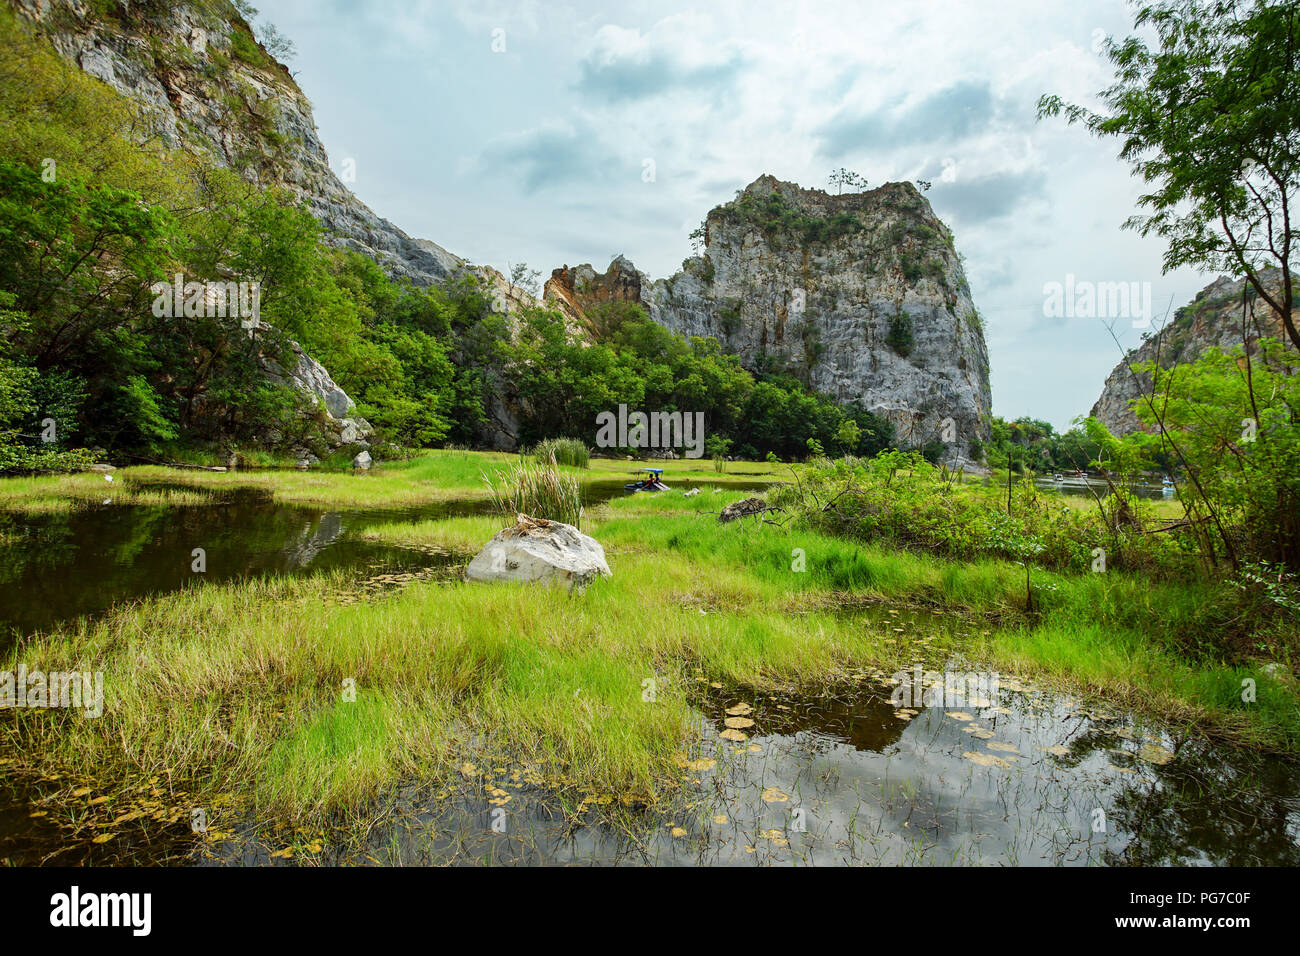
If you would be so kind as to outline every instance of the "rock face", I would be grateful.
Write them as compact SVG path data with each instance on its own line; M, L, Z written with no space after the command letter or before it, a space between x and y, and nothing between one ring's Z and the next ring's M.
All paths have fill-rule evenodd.
M621 255L613 260L604 274L598 274L590 264L555 269L544 287L543 298L592 332L596 331L586 321L587 312L596 306L613 302L642 303L642 276L628 259Z
M1159 334L1151 334L1113 369L1090 413L1119 436L1144 428L1133 410L1133 402L1149 392L1152 383L1148 375L1130 373L1129 366L1158 360L1163 368L1194 362L1211 347L1226 351L1243 345L1242 300L1247 281L1224 276L1202 289L1192 302L1176 311L1172 320ZM1281 320L1264 302L1255 299L1254 320L1248 331L1251 342L1262 336L1288 341ZM1277 272L1264 272L1264 282L1276 281Z
M230 20L220 14L222 4L182 4L92 3L75 0L10 0L16 11L42 32L63 56L129 98L147 107L157 134L167 145L205 154L221 166L234 169L261 186L285 186L310 207L329 234L326 241L367 254L393 273L423 285L441 281L464 265L464 261L431 241L411 237L359 201L332 170L316 129L310 104L287 70L254 41L247 23L231 9ZM353 175L345 159L344 174Z
M837 196L762 176L731 201L708 212L703 231L703 250L671 278L651 281L620 256L602 276L588 264L554 271L544 298L572 316L608 301L640 301L653 319L682 334L713 337L752 370L789 371L814 389L862 406L894 423L897 441L910 448L938 438L960 455L973 438L988 438L990 403L987 351L981 323L950 232L910 183L890 183L871 191ZM952 441L945 440L944 420L952 418Z
M261 356L259 360L268 378L274 381L288 384L310 398L317 400L322 414L326 440L333 448L348 445L368 445L373 432L372 426L362 417L352 415L356 404L333 380L328 371L310 356L296 342L289 342L285 363L292 363L287 372L278 362L267 356Z
M574 527L563 523L533 518L520 514L515 525L497 533L467 567L466 576L473 581L524 581L548 584L561 583L580 589L599 576L612 577L600 544Z

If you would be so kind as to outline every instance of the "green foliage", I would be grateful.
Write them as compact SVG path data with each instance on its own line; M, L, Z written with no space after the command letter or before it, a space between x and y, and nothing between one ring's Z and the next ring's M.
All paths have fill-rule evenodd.
M483 479L489 490L494 511L512 524L519 513L530 517L557 521L579 527L582 511L581 495L577 481L574 477L561 473L554 463L532 465L525 461L504 471L496 470L491 476L484 474Z
M591 312L595 344L571 336L558 313L525 309L516 334L490 308L480 281L467 274L432 289L389 279L369 258L328 248L319 223L286 192L259 187L205 160L125 137L124 131L149 129L149 117L24 33L11 14L0 9L0 156L0 290L13 294L8 353L0 373L0 399L7 427L31 436L38 418L55 418L60 449L75 443L137 453L182 454L192 448L257 447L279 455L304 447L323 457L323 412L266 371L293 362L292 342L325 366L376 429L375 446L400 455L400 448L482 443L504 409L518 420L521 443L594 434L596 413L619 407L704 415L708 438L729 442L744 456L801 457L809 438L851 454L871 454L890 445L892 426L863 409L816 395L788 374L750 374L712 338L684 338L652 322L634 304L612 303ZM261 328L251 337L233 315L155 313L155 283L171 284L178 273L185 282L246 282L259 288ZM774 197L760 206L744 201L739 208L812 241L858 226L851 220L805 222ZM233 55L256 65L263 56L235 11L219 4L206 13L235 19ZM239 91L226 82L217 89L241 115L249 112ZM255 135L265 142L274 116L258 113ZM738 299L721 316L724 326L740 322ZM181 54L157 45L160 58ZM121 17L143 16L134 6Z
M521 442L531 444L549 437L594 434L596 416L624 404L635 410L704 414L707 439L716 435L759 457L770 450L789 459L803 456L807 437L817 437L824 445L833 443L845 419L853 419L859 425L859 440L849 453L872 454L892 442L892 425L856 405L842 405L807 390L798 380L787 376L750 374L712 338L683 337L650 320L640 308L623 302L597 307L587 316L597 331L598 342L590 344L570 336L559 314L544 309L525 310L516 342L501 346L507 371L502 374L513 404L519 408Z
M723 207L724 214L730 215L761 230L771 239L787 236L805 244L818 244L830 242L847 234L861 230L862 224L852 213L842 212L829 217L810 216L801 212L777 191L761 197L750 193L741 194L737 199Z
M0 472L77 470L99 459L99 455L69 446L75 429L76 410L84 399L84 391L78 381L69 376L52 373L43 377L38 370L15 358L13 343L28 326L28 316L12 308L14 295L0 291ZM53 441L47 441L46 423L53 420Z
M265 68L272 65L272 61L259 45L252 32L237 24L231 33L231 51L234 57L249 65L260 68Z
M558 438L544 440L533 447L532 455L541 464L557 464L585 469L589 467L590 450L584 442L571 438Z
M900 310L891 318L889 330L886 337L886 343L900 356L906 358L911 354L915 344L913 322L910 315Z
M1127 454L1149 462L1154 453L1173 444L1186 475L1180 494L1192 517L1226 530L1217 537L1232 564L1249 561L1282 564L1293 574L1300 570L1300 355L1276 340L1262 339L1249 359L1240 346L1227 353L1212 348L1193 364L1162 369L1150 362L1136 369L1152 377L1155 410L1147 403L1136 403L1135 412L1146 425L1164 424L1161 435L1136 434L1127 436L1120 448Z
M853 449L857 448L861 441L862 433L861 428L855 420L850 418L843 421L836 433L836 442L845 454L851 454Z
M944 470L935 467L918 452L889 450L869 460L844 459L814 467L797 482L779 488L769 501L792 512L809 526L825 532L886 545L961 558L993 556L1058 570L1089 571L1095 547L1104 547L1123 568L1147 571L1159 568L1171 576L1183 573L1190 563L1178 536L1145 535L1128 528L1117 537L1098 511L1069 508L1057 495L1040 494L1029 481L1017 484L1009 513L1005 494L995 487L957 484ZM823 508L834 497L835 509Z
M1058 435L1050 423L1024 416L1010 423L995 415L991 421L991 435L988 443L971 444L971 456L978 459L982 454L989 466L1001 469L1010 467L1014 470L1029 469L1042 472L1053 471L1069 471L1088 468L1101 454L1098 437L1091 437L1087 430L1077 427Z
M1149 187L1138 202L1148 213L1130 218L1127 227L1166 239L1165 270L1191 265L1206 271L1244 274L1261 297L1281 316L1291 342L1300 349L1300 331L1294 324L1291 276L1295 235L1292 213L1300 177L1300 13L1295 0L1163 0L1139 8L1134 26L1154 31L1156 42L1135 36L1107 43L1106 52L1116 71L1116 82L1100 94L1107 111L1099 113L1048 95L1039 100L1039 116L1065 115L1070 123L1081 123L1094 135L1121 139L1121 155ZM1267 264L1283 271L1279 295L1274 295L1259 274Z

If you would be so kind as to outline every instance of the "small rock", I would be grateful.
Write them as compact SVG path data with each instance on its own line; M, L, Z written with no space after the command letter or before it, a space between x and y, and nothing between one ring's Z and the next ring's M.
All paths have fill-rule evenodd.
M719 522L727 522L750 515L763 513L766 509L766 503L762 498L750 497L726 506L719 515Z
M372 464L372 458L368 451L363 450L354 457L352 464L354 469L365 470L369 470Z

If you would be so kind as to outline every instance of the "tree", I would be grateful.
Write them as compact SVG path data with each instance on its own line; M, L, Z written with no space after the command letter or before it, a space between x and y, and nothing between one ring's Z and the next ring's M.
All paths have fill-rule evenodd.
M1140 8L1134 26L1153 26L1159 41L1153 49L1137 36L1107 43L1106 54L1117 70L1117 81L1100 94L1107 111L1098 113L1048 94L1038 100L1039 118L1064 114L1070 123L1082 123L1096 136L1121 138L1121 156L1152 189L1138 201L1150 214L1132 216L1124 225L1145 235L1158 234L1168 242L1163 264L1166 271L1185 265L1245 275L1257 294L1279 315L1292 344L1300 349L1300 332L1293 319L1292 264L1295 252L1293 223L1300 158L1300 0L1169 0ZM1260 275L1268 265L1282 270L1278 285Z
M520 288L535 298L538 291L538 281L541 275L540 270L532 269L525 262L510 265L510 283L513 288Z
M296 49L292 40L286 36L272 23L268 21L259 25L258 31L258 40L269 54L282 62L292 60L296 55Z
M846 187L851 191L862 191L868 186L868 179L853 171L842 167L833 171L828 178L828 185L836 187L836 195L841 195Z
M844 454L850 454L856 449L861 438L861 428L853 418L846 418L841 424L836 434L836 441Z

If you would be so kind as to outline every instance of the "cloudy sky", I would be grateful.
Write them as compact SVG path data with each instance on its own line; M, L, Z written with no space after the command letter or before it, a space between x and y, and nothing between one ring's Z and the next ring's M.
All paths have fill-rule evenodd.
M1131 10L1120 0L1001 0L769 3L741 0L702 4L384 0L260 0L261 13L297 44L292 69L314 105L315 119L336 171L353 159L358 197L412 235L427 238L472 261L498 267L524 261L546 274L559 265L593 262L600 269L621 252L652 277L669 276L691 252L688 236L711 208L763 173L818 188L835 167L855 169L873 186L892 180L929 180L931 205L952 228L987 330L995 414L1045 418L1061 429L1090 408L1120 354L1101 318L1045 316L1044 285L1055 281L1149 283L1156 320L1191 298L1210 278L1188 270L1161 275L1162 243L1120 229L1141 189L1108 143L1057 120L1035 121L1035 100L1047 91L1084 103L1111 81L1099 38L1131 32ZM1141 335L1126 316L1115 324L1126 347Z

